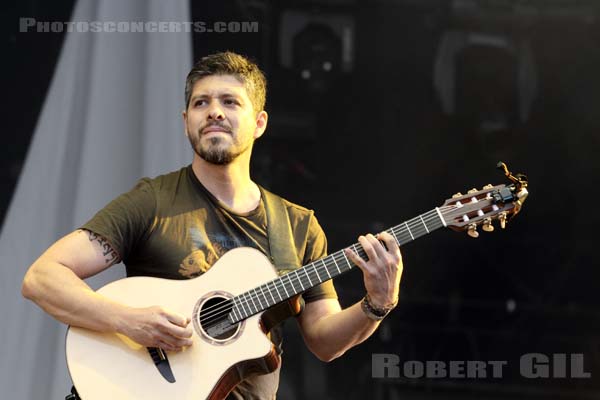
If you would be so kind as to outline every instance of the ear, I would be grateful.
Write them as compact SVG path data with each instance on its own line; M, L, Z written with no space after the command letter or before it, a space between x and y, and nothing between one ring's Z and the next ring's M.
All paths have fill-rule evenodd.
M257 139L262 136L266 129L268 120L268 116L267 112L263 110L259 113L258 114L256 120L256 128L254 134L254 139Z
M182 117L184 125L184 132L186 136L186 137L190 138L189 137L187 129L187 114L186 110L183 110L182 113Z

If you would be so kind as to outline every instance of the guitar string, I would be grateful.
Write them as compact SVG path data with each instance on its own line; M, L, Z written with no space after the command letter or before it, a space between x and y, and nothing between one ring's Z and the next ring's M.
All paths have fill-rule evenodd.
M238 299L243 298L248 306L247 309L252 314L244 316L244 318L259 312L271 306L261 288L262 296L267 302L268 307L264 306L257 289L264 287L268 292L270 284L277 290L281 288L289 297L289 298L301 292L301 291L296 292L292 291L293 295L289 296L286 284L283 279L286 275L293 288L295 286L290 273L272 281L250 290L237 296ZM401 241L399 235L404 235L403 238L407 243L409 237L413 240L415 234L419 237L427 233L428 229L419 227L426 221L431 222L439 217L435 209L430 211L405 222L392 228L388 229L395 236L397 241ZM246 312L246 308L241 301L236 303L235 298L225 300L206 309L202 310L203 314L199 320L203 323L209 323L212 318L213 322L225 313L230 313L233 308L238 305L242 307ZM333 258L334 264L338 261L345 261L346 258L341 249L329 257L313 262L302 268L307 276L307 271L312 265L312 269L319 278L319 283L323 282L320 275L329 267L323 261L328 258ZM299 270L295 270L296 276L294 280L302 286L306 283L311 287L311 282L309 276L305 278L298 275ZM452 205L439 208L442 215L448 215L449 211L458 207ZM356 246L360 244L354 244L350 247L359 253L365 250L361 248L357 249ZM418 224L412 228L406 229L403 227L409 224ZM315 268L314 264L322 260L321 266ZM256 305L255 299L259 303L260 309ZM254 306L255 312L253 312L250 303ZM409 230L414 235L407 234ZM250 294L253 289L256 294ZM279 302L283 301L281 294ZM353 268L352 264L347 268ZM196 312L193 317L196 318L197 314ZM398 233L394 231L401 229ZM269 292L273 297L273 292ZM243 313L239 312L240 316ZM420 222L421 219L425 220Z
M269 285L273 286L276 290L280 289L287 294L287 287L285 282L283 282L283 278L287 276L289 281L293 289L295 284L293 280L302 287L312 287L308 270L312 267L314 274L316 274L320 285L323 281L321 277L324 271L328 271L327 267L333 266L325 263L325 259L333 259L334 265L339 261L346 261L346 257L342 250L333 253L330 257L315 261L298 270L294 271L296 278L291 278L292 272L239 295L231 299L227 299L203 310L199 310L192 316L197 317L198 312L202 312L200 323L209 323L213 320L219 319L223 314L228 313L236 306L240 306L247 310L242 301L246 302L248 311L253 314L257 313L267 308L260 299L261 295L257 289L264 287L269 290ZM398 242L403 241L408 242L422 236L428 232L425 221L430 223L434 220L439 219L436 208L387 230ZM459 207L453 205L438 207L443 216L449 215L451 211ZM356 246L361 244L356 243L348 247L356 251L359 254L365 250L361 247L357 249ZM267 302L268 307L272 306L261 289L262 296ZM298 275L299 270L304 270L306 276L302 277ZM250 302L257 311L253 313ZM316 267L314 264L320 261L321 265ZM243 295L243 300L236 302L235 299L240 300ZM279 294L280 302L284 300ZM288 298L301 292L298 291ZM272 291L268 293L274 297ZM353 268L352 264L347 268ZM250 294L252 290L256 294ZM411 230L409 224L413 225ZM423 222L419 221L423 218Z
M267 308L263 304L257 289L264 287L268 292L270 284L277 290L282 289L281 292L285 292L290 298L302 291L295 292L291 297L287 291L287 285L282 279L287 276L292 288L294 288L294 283L290 273L257 287L235 297L239 299L243 298L248 306L247 308L251 315L259 312L255 300L257 301L262 311ZM427 229L419 227L424 224L419 220L424 216L423 220L430 222L438 217L435 209L387 230L396 236L396 240L408 242L409 236L412 241L415 234L419 237L427 233ZM209 319L217 319L225 313L229 313L236 305L242 306L246 312L246 306L243 305L243 300L236 303L235 298L225 300L206 309L202 310L203 314L200 319L201 322L207 323ZM327 266L324 261L329 258L333 259L335 265L338 261L347 261L345 256L341 250L328 257L314 262L302 268L308 276L307 270L312 266L312 269L319 278L319 284L323 282L320 275L327 270ZM295 271L296 275L294 279L296 283L300 283L303 288L305 283L308 283L308 286L311 287L309 277L301 277L297 274L300 269ZM446 206L439 209L443 214L448 215L449 210L458 207L454 206ZM407 234L408 230L403 227L409 224L417 224L411 231L413 235ZM360 245L357 243L349 246L359 253L364 252L364 249L355 247ZM262 296L267 302L268 307L270 307L269 302L261 289ZM315 267L314 263L322 261L320 266ZM253 312L250 302L257 311ZM281 295L279 296L280 302L284 300ZM253 289L256 294L250 294ZM347 268L353 268L352 264ZM196 312L193 317L196 318L197 314ZM250 315L247 315L243 318L247 318ZM400 240L400 235L404 236ZM273 292L269 292L273 297ZM401 230L397 233L394 231Z
M266 300L267 307L265 307L260 299L260 295L257 289L264 287L270 295L274 298L273 292L267 286L272 285L279 292L279 288L286 293L288 299L304 290L296 291L291 297L287 292L287 287L283 279L286 275L293 289L294 287L291 276L292 272L252 289L233 298L225 300L205 309L194 313L194 318L197 316L198 312L203 311L200 321L205 323L209 323L209 319L215 320L220 318L225 313L229 314L233 308L239 305L246 311L243 301L236 302L235 298L245 300L249 314L242 318L247 318L251 315L255 314L277 303L269 305L269 302L261 288L262 297ZM449 205L434 209L404 222L387 230L386 232L391 232L398 242L403 241L408 242L420 237L429 232L425 221L430 222L439 218L437 210L444 216L450 215L453 210L462 208L455 205ZM324 280L320 280L323 271L328 271L325 259L333 259L334 265L339 261L346 261L346 257L341 250L333 254L322 259L313 262L297 270L293 271L296 276L294 280L304 288L304 284L308 283L309 288L313 286L308 274L308 270L312 265L312 269L319 279L321 284ZM357 249L356 246L361 244L355 243L347 248L352 248L359 254L365 250L361 247ZM304 269L306 278L298 276L298 272ZM314 264L321 261L322 266L316 267ZM281 295L279 295L279 302L284 301ZM255 312L253 312L250 303L254 306ZM259 303L260 309L256 305L255 300ZM349 264L349 269L353 268L353 264ZM409 224L413 225L411 230ZM336 257L343 257L338 260ZM256 294L251 294L252 290Z

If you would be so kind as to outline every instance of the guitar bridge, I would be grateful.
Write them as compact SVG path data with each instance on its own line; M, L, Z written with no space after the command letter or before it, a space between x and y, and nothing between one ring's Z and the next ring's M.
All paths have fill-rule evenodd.
M176 380L171 369L167 355L162 349L154 347L148 347L147 349L154 363L158 370L165 380L173 384Z

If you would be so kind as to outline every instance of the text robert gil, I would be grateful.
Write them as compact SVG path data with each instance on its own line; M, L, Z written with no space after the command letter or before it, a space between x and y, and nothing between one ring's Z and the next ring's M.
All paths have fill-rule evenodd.
M372 354L372 378L379 378L471 378L502 378L504 369L509 361L490 361L472 360L450 361L406 361L400 364L400 357L396 354ZM549 355L538 353L529 353L521 356L519 360L519 369L521 377L530 378L590 378L592 373L584 371L584 354L569 354L561 353ZM570 365L569 372L566 365Z

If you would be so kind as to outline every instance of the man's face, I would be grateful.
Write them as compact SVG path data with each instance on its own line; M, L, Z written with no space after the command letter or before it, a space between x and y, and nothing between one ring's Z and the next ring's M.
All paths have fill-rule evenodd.
M214 75L205 77L196 82L193 88L188 107L183 114L187 136L195 152L203 159L211 163L221 165L229 164L240 155L251 150L254 140L262 135L266 127L267 115L263 110L257 115L249 98L244 85L231 75Z

